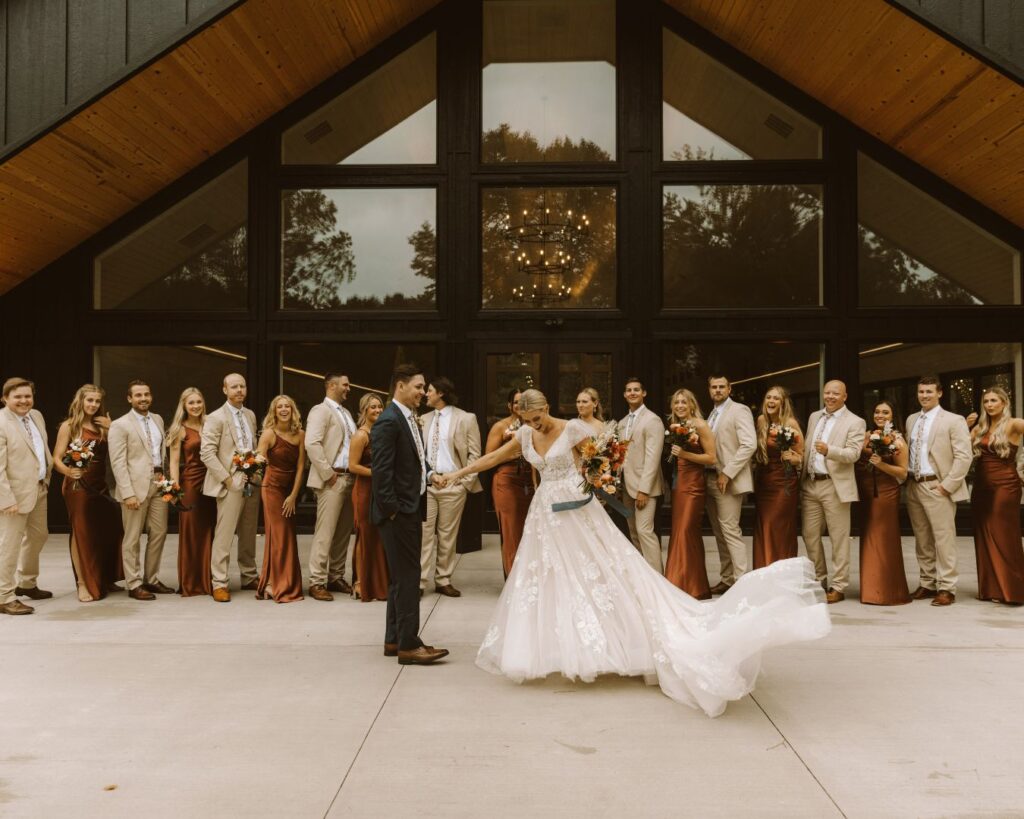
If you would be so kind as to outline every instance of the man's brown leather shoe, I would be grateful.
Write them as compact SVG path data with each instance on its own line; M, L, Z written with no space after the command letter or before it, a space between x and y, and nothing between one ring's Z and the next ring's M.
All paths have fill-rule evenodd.
M155 600L155 595L142 586L140 586L133 589L129 590L129 595L132 599L141 600Z
M155 594L173 594L175 591L158 580L157 582L150 584L144 584L143 588Z
M328 591L324 585L321 585L310 585L308 592L310 597L319 601L333 601L334 599L333 595Z
M917 588L911 596L911 600L919 600L937 597L937 591L922 587Z
M398 654L398 643L384 643L384 657L396 657Z
M326 586L326 590L330 592L336 592L341 594L350 595L352 592L352 588L342 577L341 579L330 581Z
M461 592L453 586L449 584L450 585L439 586L435 586L435 592L442 595L450 597L461 597Z
M711 589L711 595L722 595L726 593L731 587L723 582L719 582L718 584Z
M258 578L242 585L240 590L250 590L254 591L258 590L258 586L259 582Z
M33 608L17 600L14 600L6 604L0 605L0 613L11 615L26 615L34 612Z
M214 588L212 595L215 602L229 602L231 599L231 595L227 588Z
M944 591L938 591L935 597L931 604L933 606L947 606L952 605L955 601L955 594L951 592L943 590Z
M845 593L837 591L833 589L829 589L826 594L826 600L828 604L832 604L837 603L845 599Z
M413 650L397 651L398 663L402 665L414 664L421 665L429 665L445 657L449 654L448 650L424 645Z
M30 588L16 587L15 592L16 596L24 596L34 600L48 599L53 597L53 593L50 591L43 590L37 587Z

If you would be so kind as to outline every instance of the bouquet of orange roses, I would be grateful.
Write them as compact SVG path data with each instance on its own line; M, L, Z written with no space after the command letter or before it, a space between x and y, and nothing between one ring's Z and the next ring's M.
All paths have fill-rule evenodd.
M164 502L177 507L181 511L189 511L191 507L186 507L181 504L185 494L184 490L179 483L166 478L162 478L154 481L157 486L157 493L160 498Z
M254 485L259 483L266 469L267 463L265 456L253 450L236 450L233 456L232 463L238 473L244 476L243 495L249 498L252 494Z
M69 444L61 459L62 464L68 468L87 469L91 461L95 456L94 450L96 441L85 441L81 439L76 439ZM80 479L75 479L72 485L73 491L81 488Z
M899 447L900 433L895 430L891 422L886 422L881 429L876 429L871 432L868 438L868 445L872 453L882 458L893 455ZM874 497L878 497L877 482L877 472L872 464L868 464L872 471Z
M617 432L610 431L593 437L583 443L580 448L582 459L580 468L583 479L579 487L584 493L593 494L599 492L612 496L621 485L621 469L625 459L629 443L620 439Z
M700 437L696 427L687 421L671 423L665 433L666 445L670 448L677 445L682 449L692 452L697 452L700 442ZM666 462L671 463L676 457L670 453L666 458Z

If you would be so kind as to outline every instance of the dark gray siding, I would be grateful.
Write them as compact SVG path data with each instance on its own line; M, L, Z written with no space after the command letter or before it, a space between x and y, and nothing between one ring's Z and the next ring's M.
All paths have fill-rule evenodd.
M183 38L217 14L240 0L0 0L0 156L146 61L155 54Z

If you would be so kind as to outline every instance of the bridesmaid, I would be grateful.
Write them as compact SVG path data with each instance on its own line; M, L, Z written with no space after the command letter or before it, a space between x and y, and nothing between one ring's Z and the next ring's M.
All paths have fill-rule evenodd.
M979 587L978 598L1015 606L1024 604L1024 552L1021 539L1020 506L1022 494L1021 480L1016 470L1016 461L1024 429L1024 420L1011 417L1008 394L1001 387L991 387L983 392L981 417L972 431L973 450L977 459L971 503Z
M258 452L267 458L267 467L262 483L261 492L265 532L264 561L256 592L257 600L271 597L279 603L302 600L302 581L294 519L296 503L301 488L305 457L304 440L300 413L293 399L286 395L279 395L272 400L263 422L263 430L258 445Z
M767 566L776 561L796 557L798 552L797 527L797 506L799 495L799 472L802 467L804 440L801 428L795 417L789 393L785 388L777 385L769 388L764 397L756 426L758 446L755 456L756 467L754 488L755 516L753 539L753 567L757 569ZM783 451L778 444L778 430L788 427L792 429L796 437L790 449Z
M120 509L109 495L106 483L106 466L109 452L106 434L111 422L103 406L104 391L96 385L86 384L78 389L69 407L67 418L59 428L53 454L54 469L64 475L62 490L70 523L70 554L80 602L92 602L103 598L109 592L124 590L116 582L123 579L121 544L123 533ZM93 442L94 457L85 469L64 466L62 459L70 444L77 441L86 444Z
M167 438L170 478L181 486L184 491L182 506L178 511L179 530L178 545L178 559L179 593L183 596L212 595L211 561L213 536L216 524L217 510L216 499L203 494L203 486L207 470L200 458L201 436L206 416L205 399L196 387L188 387L182 393Z
M679 389L672 396L669 424L684 423L694 426L700 439L695 452L673 444L670 451L676 460L676 471L671 500L672 519L671 532L664 576L672 583L694 598L702 601L712 597L706 569L704 544L701 526L705 503L706 469L715 465L715 440L709 425L704 421L695 396L688 389Z
M492 480L492 498L499 525L503 571L506 578L511 570L535 488L532 469L523 458L519 458L502 464L494 470ZM517 408L521 390L515 389L508 394L508 415L494 424L489 432L485 447L485 454L497 450L512 438L522 423Z
M592 428L595 436L604 433L608 424L604 419L603 410L597 390L591 387L586 387L577 395L576 404L579 419Z
M354 577L353 596L365 602L377 600L387 601L389 581L387 562L379 532L371 517L371 502L372 496L370 435L372 427L384 408L384 399L377 394L367 393L360 399L359 408L358 428L350 443L349 458L349 471L356 475L352 491L356 539L353 550Z
M869 445L869 440L873 430L866 431L862 454L855 467L860 503L860 601L865 604L886 605L901 605L911 602L904 566L899 519L900 487L907 477L909 453L904 437L896 437L894 454L882 456L873 453ZM874 428L880 430L889 422L897 432L899 424L894 405L886 399L876 405L873 415Z

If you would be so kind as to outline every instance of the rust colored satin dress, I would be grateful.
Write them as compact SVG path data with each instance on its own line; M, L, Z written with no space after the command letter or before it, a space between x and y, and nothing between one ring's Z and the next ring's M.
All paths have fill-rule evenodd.
M212 594L211 562L213 537L217 514L216 499L203 494L203 485L207 470L200 458L201 434L186 426L182 450L180 481L184 493L183 506L188 507L188 511L179 511L178 566L179 592L183 597Z
M980 443L980 455L975 467L975 480L971 501L980 599L1024 605L1024 553L1020 520L1021 484L1015 466L1018 447L1012 446L1008 458L1002 458L990 449L987 435Z
M899 519L900 485L896 478L870 467L871 450L864 450L854 468L859 492L860 536L860 603L880 605L901 605L911 602L904 566ZM891 463L891 456L883 456L886 462ZM877 498L874 492L877 484Z
M701 525L705 504L706 487L705 466L678 457L671 503L672 513L671 532L665 568L665 577L676 586L696 599L709 599L711 595L705 560L705 553Z
M352 496L356 538L353 551L354 575L358 581L360 600L364 602L376 601L386 601L388 596L389 575L385 552L378 528L373 524L371 516L372 480L370 476L356 475L352 491ZM371 468L371 449L367 443L360 459L360 465Z
M492 480L492 499L497 517L501 541L501 550L503 570L505 577L510 573L518 548L534 491L531 468L524 459L519 458L513 461L502 464L495 469Z
M770 433L767 438L768 463L756 465L754 489L755 517L753 536L753 569L759 569L777 561L796 557L798 553L797 526L797 506L799 495L799 478L795 467L786 476L786 465L776 444L775 435Z
M62 487L62 493L68 513L71 531L69 542L73 570L76 580L83 585L95 601L106 596L110 587L124 578L121 548L123 531L120 507L110 498L106 483L107 441L99 434L83 428L82 439L87 442L95 441L94 456L79 483L79 489L72 489L74 481L65 475Z
M269 585L274 600L279 603L302 600L302 577L295 530L295 517L285 517L282 512L282 504L293 490L300 448L278 435L274 444L267 453L267 466L261 489L265 536L263 565L258 584L257 597L264 596Z

